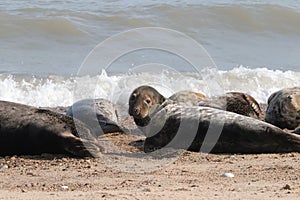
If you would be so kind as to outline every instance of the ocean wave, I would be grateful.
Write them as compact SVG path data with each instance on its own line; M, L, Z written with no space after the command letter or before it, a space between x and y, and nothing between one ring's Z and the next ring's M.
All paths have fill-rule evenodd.
M214 94L213 88L208 88L207 83L208 79L201 79L202 75L187 73L171 74L168 72L163 72L158 74L152 73L125 74L109 75L104 71L100 74L95 76L69 77L56 76L40 77L35 77L27 75L9 74L0 74L0 100L12 101L37 106L69 106L75 101L85 98L107 98L118 104L127 104L128 98L133 89L144 84L150 85L158 89L163 95L168 96L175 92L182 90L189 90L200 91L210 95ZM266 68L249 69L244 67L238 67L228 71L218 71L217 76L220 80L221 86L225 92L232 91L236 91L245 92L251 95L261 103L266 103L269 96L273 92L286 87L291 87L300 86L300 73L291 71L270 70Z
M9 14L7 13L0 13L0 21L1 25L0 30L0 38L17 37L24 36L43 35L44 37L51 36L58 36L56 37L65 36L71 37L74 36L82 36L86 34L83 30L80 30L76 24L66 18L60 17L52 17L46 18L34 17L36 18L31 17L27 17Z
M284 34L300 35L300 29L299 23L300 13L297 9L286 6L275 4L251 3L219 4L187 3L166 2L166 3L150 1L143 6L143 9L135 3L128 5L120 3L120 5L106 3L96 6L91 6L97 2L83 3L81 7L75 4L64 7L57 6L35 7L23 7L12 10L8 10L0 14L0 20L1 24L0 31L0 37L7 36L11 33L28 34L28 31L52 35L71 35L80 36L92 30L96 29L99 34L108 35L111 33L104 33L106 27L110 27L110 29L130 28L145 26L152 26L171 27L181 31L189 32L189 26L194 30L201 29L215 29L220 30L225 29L229 29L233 31L256 33L257 32L268 32Z

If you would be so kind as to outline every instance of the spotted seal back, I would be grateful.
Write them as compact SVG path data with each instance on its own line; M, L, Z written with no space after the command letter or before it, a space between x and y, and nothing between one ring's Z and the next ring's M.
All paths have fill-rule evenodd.
M300 87L295 87L291 88L286 88L276 92L271 95L268 100L268 106L266 112L265 121L266 121L277 126L281 128L286 128L291 130L295 129L300 126Z
M232 112L246 116L258 119L263 120L264 116L264 114L260 107L258 103L253 97L248 94L239 92L229 92L224 95L208 98L203 100L198 103L199 106L205 106L224 110Z
M178 104L189 106L194 106L198 105L199 101L200 101L207 98L206 95L200 92L197 92L185 90L184 91L180 91L175 93L168 98L169 99L177 103Z
M106 99L101 98L97 99L86 99L80 100L76 102L68 109L66 115L74 117L85 123L93 132L95 136L98 136L106 133L119 132L123 132L123 130L119 124L119 119L117 110L116 105Z

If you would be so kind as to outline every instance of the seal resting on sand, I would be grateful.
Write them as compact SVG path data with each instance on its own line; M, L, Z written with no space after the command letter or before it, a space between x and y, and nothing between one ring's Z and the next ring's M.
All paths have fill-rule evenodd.
M149 113L150 115L151 110L160 105L167 99L155 89L153 87L144 85L146 86L141 86L135 89L131 94L129 100L129 115L133 116L135 123L139 126L145 126L150 120ZM177 103L182 104L193 105L197 105L198 102L204 98L205 98L205 94L189 91L179 91L168 98L170 99Z
M13 155L38 155L44 153L54 153L71 154L80 157L98 157L101 155L102 147L98 145L96 140L92 135L89 129L80 121L68 116L47 110L16 103L4 101L0 101L0 156Z
M266 112L265 121L277 126L283 129L286 128L292 130L297 129L295 128L300 127L300 87L295 87L291 88L286 88L276 92L271 95L268 99L268 106Z
M122 128L118 124L118 115L116 106L110 100L99 98L101 99L85 99L75 102L68 110L66 114L70 116L74 117L85 123L88 127L88 128L92 130L95 136L101 135L102 133L123 132Z
M148 126L142 128L147 138L144 143L144 152L151 152L165 147L169 147L197 151L217 153L267 153L290 152L300 152L300 135L285 132L281 129L265 122L259 120L223 110L207 107L197 107L181 106L171 102L165 101L156 111L152 113L151 120Z

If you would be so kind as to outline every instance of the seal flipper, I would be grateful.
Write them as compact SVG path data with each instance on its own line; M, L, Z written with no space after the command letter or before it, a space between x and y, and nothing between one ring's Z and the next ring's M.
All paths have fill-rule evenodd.
M92 135L90 130L81 122L68 116L43 109L38 109L34 107L16 103L3 101L0 101L0 155L6 156L7 155L38 155L44 153L53 153L57 154L70 153L76 156L84 157L89 156L95 157L100 155L101 146L97 144L97 140Z
M97 143L93 141L88 140L79 138L73 135L72 133L68 132L63 132L62 135L63 140L61 140L62 145L65 151L72 154L76 156L83 157L100 157L101 155L100 151L101 152L103 152L104 149L99 145L97 145Z
M296 128L292 133L300 135L300 127L298 128Z

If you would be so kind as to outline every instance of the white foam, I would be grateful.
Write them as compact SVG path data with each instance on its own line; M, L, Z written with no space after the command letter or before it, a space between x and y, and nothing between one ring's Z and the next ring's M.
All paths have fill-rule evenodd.
M2 74L0 76L0 99L3 100L17 102L37 106L69 106L75 101L85 98L106 98L118 104L127 104L130 93L137 87L141 85L150 85L154 87L165 96L169 96L173 93L182 90L186 90L201 91L208 95L215 95L214 88L208 87L207 82L212 80L208 78L203 80L201 77L205 77L206 74L184 74L180 73L172 74L168 72L164 72L157 74L151 73L125 74L109 76L104 71L99 75L95 76L73 77L69 77L51 76L44 78ZM266 103L269 96L273 92L286 87L291 87L300 86L300 72L274 70L270 70L266 68L249 69L244 67L240 67L227 71L218 71L219 76L218 81L221 81L224 92L233 91L245 92L251 95L261 103Z

